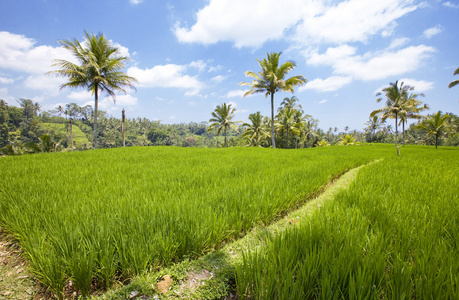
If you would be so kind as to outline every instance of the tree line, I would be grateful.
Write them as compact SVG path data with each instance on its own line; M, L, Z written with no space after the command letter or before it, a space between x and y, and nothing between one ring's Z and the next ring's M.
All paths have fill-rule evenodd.
M126 88L133 88L137 80L126 75L122 70L127 59L103 34L93 35L85 31L85 41L81 44L77 39L58 41L62 46L73 54L79 63L56 59L53 65L59 69L47 73L69 79L60 88L85 88L94 95L94 106L81 107L74 103L68 104L64 107L58 106L55 110L42 112L40 104L28 99L18 99L19 107L10 106L2 99L0 105L0 145L3 155L57 151L61 149L79 150L125 146L167 145L212 147L236 145L267 147L295 148L321 146L339 143L347 145L362 141L373 142L394 142L397 148L399 139L399 126L402 125L402 143L458 145L458 134L457 115L439 113L423 117L420 113L430 108L417 99L424 95L413 93L414 88L397 82L392 83L377 95L377 103L384 100L381 96L385 96L385 107L372 111L364 133L356 131L348 132L348 127L341 133L336 127L325 132L317 128L318 120L305 113L295 96L284 98L276 113L274 106L274 97L277 92L294 92L296 87L306 84L307 80L302 74L287 78L287 74L295 68L296 64L291 61L280 63L281 52L267 53L266 59L258 60L260 72L247 71L245 75L253 81L239 83L251 87L244 96L262 92L271 102L271 118L262 116L260 112L252 113L246 123L233 121L235 110L230 104L222 103L212 112L209 126L205 123L176 124L168 125L145 119L125 119L123 110L122 122L98 109L98 99L100 94L105 92L116 99L115 92L126 92ZM409 118L419 120L415 126L411 125L405 130ZM395 119L395 129L385 123L387 119ZM459 81L450 82L449 88L457 85ZM223 142L218 138L223 132ZM459 74L459 67L453 74ZM54 128L48 124L54 123Z

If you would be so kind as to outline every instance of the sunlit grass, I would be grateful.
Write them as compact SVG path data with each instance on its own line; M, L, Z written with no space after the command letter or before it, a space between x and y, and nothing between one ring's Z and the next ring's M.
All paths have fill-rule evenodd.
M308 221L269 239L267 247L244 252L244 262L235 268L239 295L244 299L342 299L457 299L459 295L459 223L459 154L458 149L446 148L437 151L427 147L405 147L401 157L390 156L381 161L362 168L353 184L313 214Z
M241 236L256 224L268 224L318 191L331 179L352 168L388 154L389 148L382 146L363 147L329 147L325 149L293 150L240 148L222 149L196 149L160 147L101 150L73 153L57 153L18 157L8 157L0 160L2 175L0 182L0 225L16 237L25 253L37 278L59 295L67 281L72 280L83 295L88 295L91 282L103 288L109 285L115 277L125 278L178 261L186 257L197 257Z

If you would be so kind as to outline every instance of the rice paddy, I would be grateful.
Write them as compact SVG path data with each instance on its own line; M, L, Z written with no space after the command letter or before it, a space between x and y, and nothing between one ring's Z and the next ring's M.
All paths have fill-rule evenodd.
M387 157L381 161L362 168L353 184L313 214L308 221L270 238L267 247L244 253L244 262L236 267L236 276L239 296L243 299L457 299L459 295L459 228L458 224L459 208L459 158L457 149L445 149L437 151L424 147L408 147L401 157Z
M185 259L198 258L244 236L253 227L272 223L320 192L329 181L350 169L377 160L381 160L361 169L355 183L346 191L339 194L323 208L314 212L307 223L270 238L267 247L244 253L244 263L235 266L238 292L241 298L257 299L356 298L389 298L402 295L406 298L423 298L418 295L455 297L459 295L457 282L459 271L457 216L459 212L458 191L458 150L451 148L405 147L399 158L391 145L362 145L350 147L333 147L291 150L243 148L215 149L161 147L122 148L69 153L53 153L0 159L0 225L20 244L35 276L57 296L62 298L64 287L70 283L84 296L89 295L91 288L105 289L117 281L160 269Z
M32 156L8 157L0 160L2 172L0 196L0 225L16 239L22 247L36 277L57 295L61 295L64 287L70 280L83 295L88 295L92 284L102 288L108 287L115 278L128 278L137 274L169 265L184 258L193 258L219 248L225 243L241 236L256 224L268 224L312 195L318 193L327 182L347 170L370 161L388 149L375 147L376 153L362 148L312 149L308 151L240 148L224 149L199 149L152 147L90 151L86 152L41 154Z

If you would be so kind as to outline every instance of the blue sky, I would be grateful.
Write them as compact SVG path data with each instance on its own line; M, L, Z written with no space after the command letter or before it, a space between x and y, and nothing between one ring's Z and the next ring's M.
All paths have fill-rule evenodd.
M270 115L270 102L262 94L243 98L246 87L238 85L244 81L251 81L243 74L248 70L258 72L259 68L256 58L262 59L269 52L282 52L281 61L292 60L298 65L289 75L304 75L309 83L295 91L305 112L318 119L320 127L326 130L330 127L362 129L371 111L382 106L376 102L375 94L390 83L399 80L415 87L415 92L424 93L423 101L431 106L430 113L438 110L459 114L459 88L447 89L448 83L458 78L452 74L459 65L459 0L431 0L427 1L407 0L195 0L111 0L63 0L0 0L0 97L12 105L17 105L16 99L27 98L39 102L46 111L59 105L74 102L80 105L93 104L93 96L84 90L58 90L65 80L44 74L51 68L52 59L72 59L66 51L59 47L58 40L76 38L82 41L85 29L90 33L102 33L131 58L124 71L138 79L137 91L131 91L126 95L118 95L116 106L110 98L101 98L100 107L119 118L124 107L129 118L144 117L164 123L199 122L209 120L211 111L220 103L228 102L237 107L236 119L246 122L249 114L260 110L263 115ZM281 92L275 95L275 107L279 106L283 98L293 94Z

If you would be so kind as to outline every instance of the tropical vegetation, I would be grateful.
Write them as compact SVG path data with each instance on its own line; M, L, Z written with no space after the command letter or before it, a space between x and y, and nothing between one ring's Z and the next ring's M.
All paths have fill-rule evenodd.
M121 71L124 67L128 57L121 55L119 49L111 44L111 43L103 34L95 35L89 33L85 30L85 41L82 43L76 39L72 40L61 40L59 42L63 47L71 52L74 58L78 60L78 64L66 60L56 59L53 66L60 68L49 73L62 77L67 78L69 81L61 85L61 89L66 88L84 88L91 92L95 97L94 108L94 121L93 125L94 137L94 148L97 149L97 131L98 103L99 95L105 92L111 96L115 102L116 96L115 92L121 92L126 93L126 87L132 88L137 79L127 75Z
M223 103L223 104L217 106L215 110L211 113L212 117L209 121L210 123L208 131L210 131L216 128L217 130L217 135L221 135L220 134L223 129L224 135L224 147L228 147L227 140L227 133L229 129L234 129L237 133L238 127L236 126L236 122L232 121L234 117L234 113L236 112L236 108L232 108L232 104Z
M242 264L235 264L238 295L242 299L454 299L459 296L457 285L459 278L459 254L457 250L459 199L457 192L459 163L456 150L451 148L440 152L424 147L411 147L406 148L401 158L390 156L362 168L353 183L326 203L315 204L309 215L302 216L280 234L264 234L266 241L263 247L248 248L244 251Z
M451 88L457 85L458 83L459 85L459 79L453 81L447 86L450 88ZM458 68L454 71L453 75L458 75L459 73L459 68Z
M287 74L295 68L296 64L292 61L288 61L280 65L279 60L282 52L274 52L272 53L267 53L267 57L261 60L257 60L262 71L256 73L252 71L248 71L244 74L248 77L254 78L252 82L242 82L241 85L246 85L250 86L250 90L243 95L246 96L258 93L264 93L266 97L271 96L271 129L272 147L276 148L275 138L274 111L274 93L282 91L294 92L294 88L306 84L306 78L301 75L294 76L286 79Z

